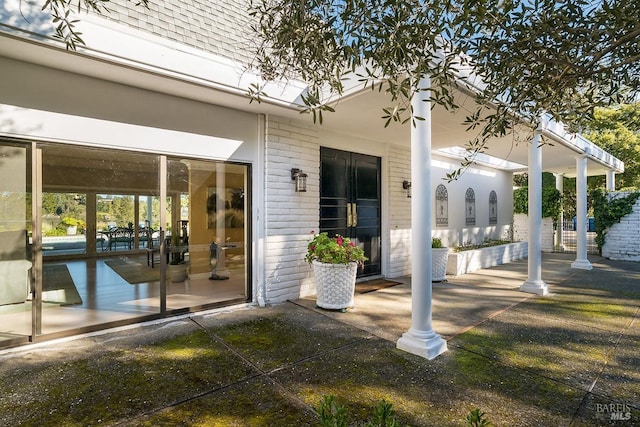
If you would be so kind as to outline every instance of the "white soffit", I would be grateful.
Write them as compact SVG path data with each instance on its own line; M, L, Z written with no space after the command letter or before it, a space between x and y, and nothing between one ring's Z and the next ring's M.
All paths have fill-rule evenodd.
M515 172L524 171L528 168L526 165L499 158L482 153L477 153L473 159L474 163L492 168L497 169ZM437 154L442 156L461 160L470 155L470 152L464 148L459 146L453 146L432 150L433 154Z

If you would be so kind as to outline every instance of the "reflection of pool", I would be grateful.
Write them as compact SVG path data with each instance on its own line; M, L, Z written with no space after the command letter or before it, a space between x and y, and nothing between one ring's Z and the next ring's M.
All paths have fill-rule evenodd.
M85 254L87 251L86 235L80 234L71 236L45 236L42 240L43 255L83 254ZM109 239L100 234L96 239L96 252L101 253L109 250ZM128 251L136 248L131 249L126 245L113 246L112 251ZM146 242L141 240L140 243L140 249L146 247Z
M42 240L42 246L43 252L49 252L47 254L54 254L51 252L62 253L84 253L86 250L86 235L76 235L74 236L45 236Z

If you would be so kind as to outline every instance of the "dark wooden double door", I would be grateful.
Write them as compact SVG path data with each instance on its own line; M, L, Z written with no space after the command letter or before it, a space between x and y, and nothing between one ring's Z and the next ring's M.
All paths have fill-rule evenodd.
M377 157L326 148L321 148L320 189L320 232L327 232L331 236L337 234L350 238L357 244L363 247L368 260L365 264L364 269L358 272L358 277L380 275L381 269L381 160Z

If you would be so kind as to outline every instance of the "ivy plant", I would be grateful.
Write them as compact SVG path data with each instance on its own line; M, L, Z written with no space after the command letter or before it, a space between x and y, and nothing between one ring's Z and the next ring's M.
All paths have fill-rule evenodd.
M615 196L614 193L606 192L602 189L595 189L590 192L594 214L596 238L595 239L600 255L602 254L602 248L605 242L605 237L609 228L613 225L620 222L623 217L632 213L633 207L640 196L640 192L636 192L623 196L618 192Z
M542 217L545 218L550 217L555 219L559 216L561 209L562 195L556 188L548 187L543 187L542 192ZM514 213L521 213L528 214L528 187L524 186L514 190Z

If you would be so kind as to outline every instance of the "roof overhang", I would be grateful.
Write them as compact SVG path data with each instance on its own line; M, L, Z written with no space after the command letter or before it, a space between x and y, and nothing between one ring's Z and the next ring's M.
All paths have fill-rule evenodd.
M351 90L348 96L335 102L336 113L325 115L323 126L333 131L348 134L354 137L407 146L410 146L410 123L402 124L393 121L385 127L385 122L383 108L392 106L390 99L384 92L361 87L359 91ZM620 173L624 171L624 163L581 136L568 132L562 124L548 120L543 131L543 171L562 174L574 178L576 169L576 157L586 156L588 160L588 175L604 175L610 170ZM462 147L476 135L472 134L481 130L469 130L464 121L477 107L473 94L465 90L458 90L456 96L456 101L459 107L455 112L438 105L433 105L431 111L432 147L435 153L452 158L462 159L466 153ZM494 168L518 172L525 171L528 164L528 144L533 135L533 128L523 122L505 136L490 140L484 152L476 158L477 163Z
M0 34L0 55L31 63L185 98L250 112L297 117L302 109L301 96L308 87L302 82L293 80L283 84L272 83L264 89L267 94L262 103L250 103L246 92L250 85L262 83L259 76L244 69L233 61L156 36L117 24L100 17L85 15L78 25L89 47L83 47L74 52L65 50L59 41L41 35L10 27L2 27ZM392 122L386 127L382 109L391 103L384 92L354 84L335 103L336 113L325 113L323 127L328 131L368 140L410 146L410 123L403 124ZM549 121L543 134L546 143L543 147L543 170L575 177L576 157L587 156L589 175L604 175L610 170L620 173L625 169L623 163L581 136L569 133L561 124ZM465 154L462 148L474 136L464 123L465 117L477 108L472 87L457 91L456 102L461 107L452 112L437 104L431 109L432 147L435 153L446 157L461 159ZM477 162L486 166L517 172L525 170L528 163L528 145L533 129L523 124L504 137L490 141L484 153L476 158Z
M74 51L66 50L61 42L50 37L18 28L0 25L0 56L131 86L231 108L265 114L296 115L302 110L301 95L308 88L304 83L293 81L282 84L270 83L263 90L270 96L264 97L262 103L250 102L247 89L253 84L261 83L259 76L244 69L236 63L225 58L120 25L94 15L85 15L77 25L87 44Z

